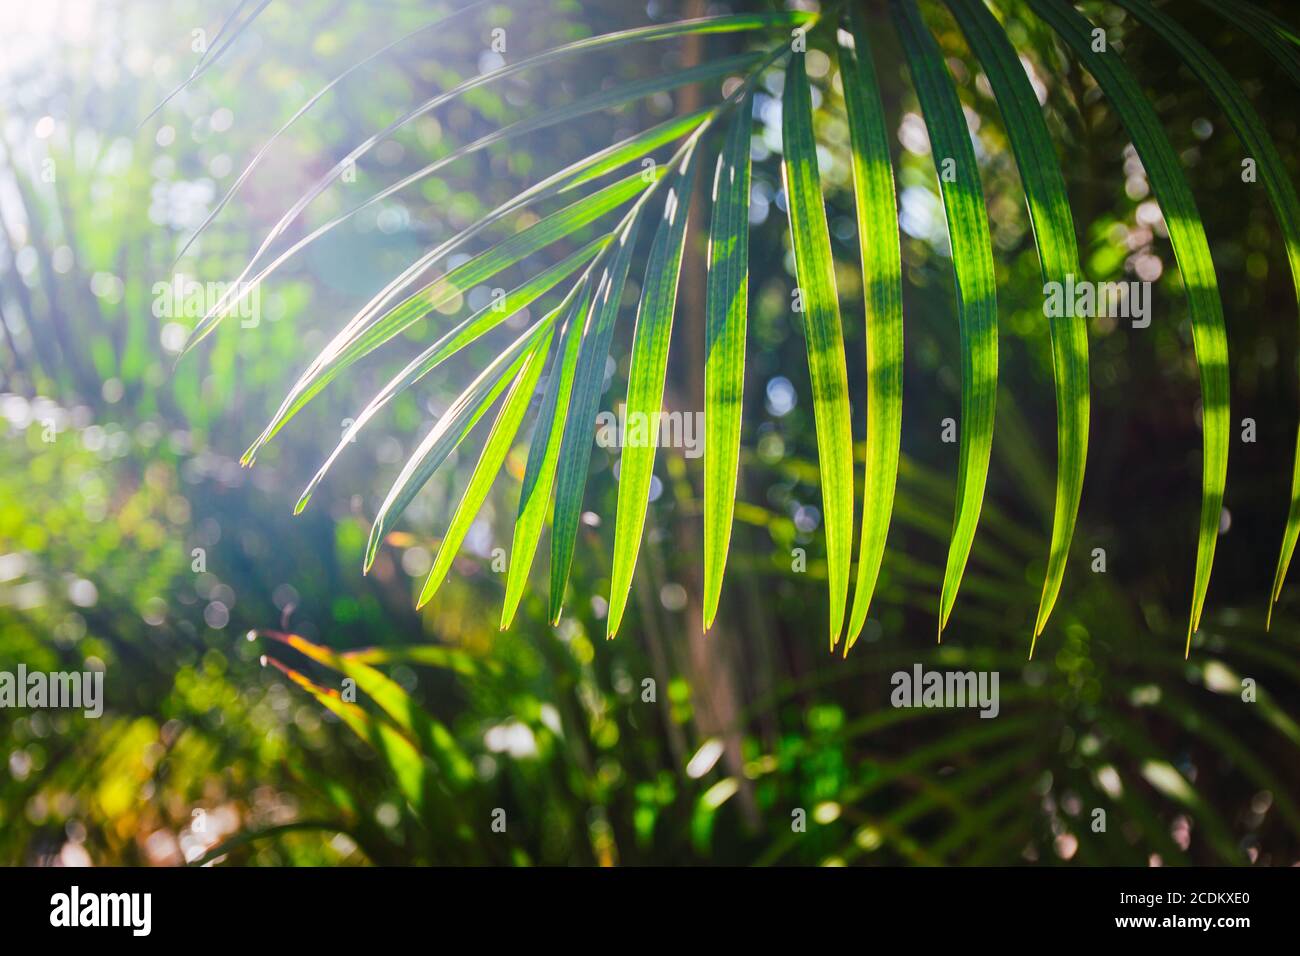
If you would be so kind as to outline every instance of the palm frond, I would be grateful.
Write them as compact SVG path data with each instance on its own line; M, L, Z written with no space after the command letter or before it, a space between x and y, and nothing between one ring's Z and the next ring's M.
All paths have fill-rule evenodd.
M688 221L688 210L699 164L694 159L697 141L690 141L680 158L651 249L636 321L627 393L626 414L630 429L640 424L646 433L644 441L624 439L620 465L607 637L615 637L623 616L640 545L649 501L659 419L663 401L669 347Z
M579 281L560 308L565 316L531 439L520 496L518 515L513 534L501 622L503 631L510 626L525 588L550 502L582 339L582 333L592 296L589 270Z
M611 339L619 312L640 222L639 208L617 237L617 250L602 276L581 345L575 372L571 412L566 419L559 460L551 534L551 550L549 618L558 624L571 566L588 467L592 451L591 426L604 383Z
M537 349L547 340L554 317L553 313L536 323L488 365L458 397L434 426L405 465L386 497L373 523L366 549L365 569L369 570L374 561L380 544L411 500L433 473L459 444Z
M705 380L704 573L703 629L709 629L717 612L730 539L738 476L748 301L748 253L751 176L750 145L752 130L751 100L747 97L738 104L723 148L718 157L713 188L713 209L708 246L707 265Z
M844 625L852 544L854 505L852 442L846 361L828 228L821 190L812 122L812 108L804 54L795 52L786 75L782 114L784 155L783 172L814 405L826 539L830 601L829 634L831 651L836 647Z
M1228 74L1221 64L1194 38L1168 16L1144 0L1117 0L1140 21L1151 27L1178 52L1179 56L1206 87L1227 116L1257 167L1282 233L1297 299L1300 306L1300 201L1277 148L1245 91ZM1289 507L1283 538L1270 595L1266 623L1268 627L1300 535L1300 440L1298 436Z
M865 304L867 399L867 426L860 552L845 653L854 645L864 627L883 558L896 488L902 417L903 325L901 258L897 209L888 135L867 32L860 10L850 7L848 34L841 34L840 58L853 159L854 189Z
M996 19L977 0L948 0L948 4L987 76L1001 112L1024 187L1046 293L1051 283L1067 284L1080 274L1078 251L1064 178L1038 102L1022 65ZM1049 558L1030 649L1043 630L1059 592L1077 518L1085 470L1089 421L1088 353L1086 318L1067 313L1049 318L1056 392L1058 459L1053 526Z
M510 388L419 599L422 605L436 592L519 431L548 350L552 357L528 451L500 622L508 628L522 599L544 526L551 522L548 616L558 621L573 563L594 423L642 216L651 200L663 199L663 213L649 252L633 335L626 417L655 431L663 407L678 280L687 240L685 211L712 126L734 108L716 160L705 281L705 411L703 625L709 629L718 613L736 509L747 343L751 93L769 66L788 58L781 98L781 166L813 399L823 512L831 648L846 634L845 654L862 632L876 590L895 505L902 418L903 313L898 211L888 132L863 9L847 11L838 46L865 307L866 428L864 489L853 605L848 608L855 507L849 371L814 126L814 96L803 49L813 27L838 24L818 13L738 14L679 21L597 35L532 54L438 92L354 147L280 216L230 293L196 324L187 351L208 335L239 300L298 252L355 214L460 159L521 135L682 87L729 77L722 102L683 113L552 173L420 256L359 309L305 370L243 459L246 464L310 401L353 364L439 309L453 310L464 292L580 233L630 202L617 222L555 265L537 268L496 306L478 310L443 333L372 398L303 492L300 509L356 433L396 397L517 312L571 283L562 302L476 377L403 469L373 528L366 562L421 484L506 388ZM998 314L991 233L977 157L950 71L914 0L889 0L888 7L928 132L952 253L961 378L959 453L953 524L922 523L948 546L939 588L938 631L942 636L964 582L983 588L968 569L983 511L998 393ZM516 121L448 152L307 234L263 265L278 237L347 166L415 119L510 75L592 52L686 37L778 31L793 31L786 42L603 89ZM1205 232L1185 175L1150 103L1115 51L1094 49L1093 25L1062 0L1029 0L1029 6L1092 75L1132 139L1164 216L1187 294L1203 405L1203 476L1187 648L1199 622L1208 589L1226 475L1229 383L1222 303ZM1063 170L1025 66L1002 26L981 0L944 0L988 82L1023 184L1044 289L1080 273L1079 254ZM1048 321L1055 392L1057 456L1048 557L1033 625L1033 642L1042 634L1059 599L1075 533L1088 449L1089 367L1086 321L1068 312ZM1267 130L1240 87L1171 16L1145 0L1118 2L1171 45L1223 108L1259 165L1282 231L1300 303L1300 204ZM650 502L657 443L651 437L622 447L606 632L613 637L624 620ZM1300 82L1296 36L1284 23L1240 0L1201 0L1218 14L1245 22L1283 69ZM430 280L424 277L456 251L532 206L585 188L591 191ZM1277 600L1300 533L1300 442L1298 437L1291 504L1269 604ZM680 140L671 160L597 188L597 180ZM346 76L414 34L405 35L334 78L277 131L273 140ZM267 143L198 230L204 229L266 154Z
M1050 25L1093 75L1120 117L1146 170L1163 215L1188 296L1194 345L1201 379L1203 450L1202 499L1197 545L1197 557L1185 651L1187 655L1203 609L1219 529L1226 474L1229 437L1229 381L1226 332L1216 273L1202 221L1177 157L1152 107L1114 50L1093 51L1092 24L1060 0L1028 0L1033 10Z
M525 70L564 60L578 54L611 49L631 44L686 36L751 31L782 24L799 24L814 18L809 13L793 12L786 14L733 15L694 19L615 32L582 39L507 64L464 81L452 88L426 100L356 146L310 186L275 223L252 257L249 268L260 259L312 202L371 150L418 118L459 99L468 93Z
M532 352L511 386L477 463L450 521L417 602L417 609L428 603L442 585L460 548L488 494L519 430L538 384L553 334L553 323L545 337Z
M493 301L449 330L424 352L415 358L377 394L347 428L335 449L313 477L300 496L294 512L299 514L307 505L313 493L335 461L379 411L447 360L511 317L518 314L586 264L604 249L609 240L602 236L537 276L532 277L498 301Z
M245 453L243 463L251 464L259 450L303 407L348 366L441 307L458 300L468 290L562 238L568 236L614 210L645 189L648 183L641 173L634 173L548 216L454 268L392 307L390 303L422 272L451 253L466 238L464 232L427 253L356 314L297 381L283 403L259 437ZM502 219L519 208L512 200L479 221L484 224Z
M441 26L450 20L457 19L485 4L489 0L473 0L461 8L448 12L394 40L352 64L335 76L310 97L268 138L178 251L173 262L173 268L240 190L243 185L267 156L276 142L324 97L349 77L415 37ZM192 82L197 74L192 74L186 82ZM248 0L241 0L241 6Z
M937 45L925 26L914 0L896 0L891 7L930 136L951 243L961 344L962 389L957 504L939 608L939 637L948 622L968 559L982 507L992 443L998 376L996 289L989 225L976 160L961 107Z

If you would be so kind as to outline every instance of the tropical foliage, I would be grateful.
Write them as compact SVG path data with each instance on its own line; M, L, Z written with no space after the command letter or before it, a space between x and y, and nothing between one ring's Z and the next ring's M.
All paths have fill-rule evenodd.
M1281 585L1297 526L1279 499L1295 448L1297 308L1288 212L1300 140L1289 99L1300 73L1284 3L827 3L820 11L594 1L467 5L236 2L211 4L101 4L92 30L54 17L45 32L0 29L0 328L0 667L105 671L104 717L0 708L0 862L125 864L610 863L1293 864L1300 856L1295 603ZM1152 323L1045 316L1043 286L1067 276L1152 282ZM701 459L670 448L609 448L592 440L596 415L625 403L633 410L706 413ZM895 676L918 667L1000 674L999 712L890 706ZM1189 592L1209 596L1185 661ZM1218 450L1231 449L1233 482L1213 488ZM239 467L252 438L258 466Z
M630 203L618 223L556 269L539 275L461 321L392 379L355 421L298 501L300 511L335 458L379 408L491 329L572 277L567 295L488 364L437 422L398 476L373 523L365 566L415 495L507 388L511 390L451 526L468 526L522 423L522 411L547 361L549 370L533 433L512 546L502 626L512 621L545 524L551 525L550 616L558 621L566 593L602 371L648 200L662 192L662 208L640 286L625 406L630 418L656 421L663 407L669 345L701 143L734 112L714 174L706 327L705 626L714 620L731 538L746 341L748 217L751 92L769 71L780 69L782 175L814 403L828 579L830 647L834 651L848 621L845 650L857 639L868 614L891 517L901 425L902 302L894 196L880 94L862 4L834 5L824 13L730 14L599 34L503 63L430 98L348 152L282 215L229 295L211 308L189 338L190 349L210 334L224 315L290 256L362 208L485 146L491 135L449 153L295 243L243 285L269 248L315 198L377 144L416 119L513 74L596 50L687 36L789 32L789 37L752 54L614 88L529 117L495 134L502 139L692 81L729 77L718 105L624 139L543 179L423 254L351 318L304 372L242 461L248 463L321 390L356 361L501 272ZM952 612L978 525L985 493L998 389L998 314L992 241L978 164L952 77L915 1L887 2L925 121L950 235L960 338L962 388L957 500L939 606L940 635ZM1027 5L1086 69L1119 116L1151 185L1183 279L1201 382L1202 494L1187 651L1204 609L1222 510L1230 429L1227 339L1218 283L1205 230L1181 165L1154 111L1105 33L1062 0L1035 0ZM866 472L853 611L846 614L854 540L853 417L833 256L820 182L806 50L810 41L835 50L850 135L866 328ZM998 104L1027 201L1044 287L1082 277L1065 179L1033 85L1000 23L980 0L948 2ZM1059 594L1083 485L1090 424L1086 317L1069 311L1049 322L1056 387L1058 470L1050 552L1033 637L1041 634ZM1202 45L1148 0L1127 0L1119 5L1173 46L1228 116L1257 165L1284 234L1300 300L1297 198L1277 150L1249 98ZM613 638L621 623L644 529L656 444L644 441L624 448L620 464L607 632ZM569 193L679 137L682 142L666 161L593 191L425 282L423 277L484 231L544 199ZM1283 68L1295 68L1294 35L1280 22L1256 10L1245 17ZM1288 518L1271 599L1279 596L1300 526L1300 498ZM449 534L420 599L430 599L460 542ZM216 208L224 206L265 153L261 152ZM1236 4L1208 4L1229 19Z

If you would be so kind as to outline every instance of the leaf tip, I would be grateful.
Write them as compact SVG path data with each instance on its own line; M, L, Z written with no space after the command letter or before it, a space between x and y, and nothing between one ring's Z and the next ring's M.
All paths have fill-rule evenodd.
M363 574L367 574L373 565L376 558L380 541L380 525L378 520L372 526L366 549L363 567Z

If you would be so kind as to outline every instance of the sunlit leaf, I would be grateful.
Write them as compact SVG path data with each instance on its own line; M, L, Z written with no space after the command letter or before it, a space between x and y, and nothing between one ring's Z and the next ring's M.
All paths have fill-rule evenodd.
M1081 277L1075 233L1063 174L1036 96L1018 56L997 21L980 0L946 0L986 74L999 107L1024 187L1039 256L1044 295L1052 282L1063 288ZM1048 563L1033 634L1033 642L1041 634L1059 593L1077 517L1085 470L1089 424L1088 348L1086 318L1066 308L1062 315L1049 317L1057 411L1057 473L1053 524Z
M794 11L787 13L728 15L676 21L614 32L585 38L511 62L472 77L414 107L355 147L309 187L277 221L254 254L254 261L260 258L311 203L373 148L418 118L472 91L523 71L566 59L582 53L683 36L698 36L759 30L782 25L798 25L814 17L808 13Z
M752 103L748 96L735 105L735 115L717 161L713 189L713 208L708 247L705 330L704 570L703 628L710 629L717 611L730 542L738 476L748 302L750 167Z
M898 216L887 129L865 23L857 7L849 7L849 34L841 36L840 61L850 132L858 234L863 275L866 338L867 424L862 523L857 575L845 649L846 653L855 643L864 626L882 562L895 496L902 417L903 317Z
M460 501L457 505L417 602L417 608L423 607L435 594L445 579L459 548L470 529L509 451L532 399L543 368L553 332L549 330L531 353L511 386Z
M1174 47L1180 58L1210 92L1228 117L1250 156L1254 159L1282 233L1297 299L1300 305L1300 202L1280 154L1262 119L1250 102L1248 95L1228 74L1221 64L1194 38L1165 14L1144 0L1117 0L1120 4L1157 32ZM1298 435L1286 526L1270 594L1268 617L1270 623L1273 605L1278 599L1300 535L1300 439Z
M592 299L590 273L586 273L559 308L564 317L529 448L510 554L505 595L500 624L502 631L510 627L526 585L550 503L586 318Z
M647 187L649 178L638 173L607 186L541 220L457 266L395 306L387 309L392 293L382 294L348 323L299 378L263 432L243 456L243 464L251 464L257 453L299 410L350 365L442 306L451 303L508 267L609 213ZM395 290L405 284L396 280L388 287ZM440 247L446 255L451 242Z
M689 205L696 177L695 144L688 144L664 202L663 213L650 251L638 310L629 373L626 410L629 433L643 425L644 441L624 437L618 476L617 507L607 629L607 638L615 637L623 617L639 550L649 501L666 374L668 351L675 309L682 257L685 245Z
M294 512L299 514L307 505L313 492L335 461L354 440L359 432L381 409L449 358L511 317L518 314L596 256L608 243L607 237L601 237L546 271L528 280L498 301L491 302L447 332L396 375L367 405L348 427L334 450L317 472L301 495Z
M353 655L341 654L297 635L272 631L260 631L259 635L290 647L319 664L355 681L357 689L368 697L435 762L448 781L462 787L473 780L474 772L472 764L448 728L422 708L407 691L386 675Z
M536 323L489 364L467 388L453 401L406 463L381 506L372 526L366 550L365 565L367 572L373 563L380 544L409 503L432 475L458 445L520 370L530 355L545 339L554 320L553 314Z
M1215 270L1201 218L1177 157L1152 107L1113 49L1093 52L1092 24L1060 0L1029 0L1032 9L1050 25L1093 75L1129 133L1161 209L1188 296L1194 346L1201 379L1203 452L1202 503L1199 525L1195 576L1185 651L1190 654L1191 639L1200 622L1218 536L1227 464L1229 437L1229 378L1226 332Z
M890 5L923 113L937 169L952 250L960 334L962 385L957 502L939 608L939 635L948 622L968 560L983 503L994 425L998 372L998 331L995 282L989 225L976 159L960 103L936 42L926 28L914 0L902 0Z
M854 510L853 452L846 360L838 298L812 124L812 105L803 52L794 54L787 70L782 103L783 176L812 390L827 554L830 603L828 644L833 651L843 630L851 559Z
M549 614L552 623L558 623L572 560L588 467L592 451L594 416L604 383L610 342L619 312L640 221L639 211L629 221L617 237L611 264L604 271L588 316L578 359L557 469L554 512L552 521Z

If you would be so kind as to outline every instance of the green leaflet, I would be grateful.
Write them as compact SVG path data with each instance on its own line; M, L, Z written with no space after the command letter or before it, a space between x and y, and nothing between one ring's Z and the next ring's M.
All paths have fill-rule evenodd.
M260 259L274 242L321 193L374 147L417 118L471 91L527 69L562 60L578 53L682 36L745 32L779 26L796 26L816 19L816 15L796 11L786 13L731 15L685 20L614 32L582 39L515 61L468 79L454 87L423 102L359 144L309 187L274 225L253 256L254 262ZM187 348L198 341L192 336Z
M717 163L713 188L713 208L707 254L705 385L704 568L703 629L710 629L717 611L730 542L738 474L748 301L748 258L752 112L751 98L747 94L739 103Z
M530 354L545 337L554 320L553 314L537 322L489 364L451 404L407 461L380 508L372 525L366 551L364 568L367 572L373 563L379 546L405 508L436 470L459 444L518 372Z
M551 536L549 613L552 623L558 623L571 566L587 473L592 451L594 417L601 394L609 348L629 270L640 219L639 208L619 234L613 262L603 273L582 339L559 458Z
M688 143L672 187L665 200L663 214L649 254L635 329L626 404L628 434L624 435L619 475L613 561L606 637L613 639L622 621L641 540L649 497L666 373L666 365L688 219L687 215L696 173L695 142ZM634 433L637 423L644 425L645 441L637 441Z
M1057 32L1092 74L1118 113L1144 166L1167 225L1170 241L1187 290L1195 353L1200 373L1202 402L1203 460L1202 497L1195 575L1185 654L1189 654L1191 637L1199 625L1213 561L1221 513L1229 444L1229 379L1226 333L1216 274L1201 219L1177 157L1161 127L1157 115L1118 56L1110 49L1098 54L1092 51L1092 24L1060 0L1028 0L1032 9Z
M618 86L527 117L492 132L452 151L383 190L346 214L350 215L433 173L459 159L497 143L577 117L682 86L714 78L752 59L754 54L742 55L701 65L667 75L654 77ZM228 203L269 152L273 144L327 92L353 72L407 40L440 24L436 21L418 28L351 66L315 94L269 138L184 244L175 259L179 260Z
M535 252L593 222L644 190L650 177L638 172L592 193L502 241L451 270L385 313L374 302L348 323L299 378L264 431L244 455L243 464L251 464L258 450L268 442L290 418L348 366L438 308ZM381 303L392 296L387 291L374 301ZM387 287L392 290L405 282L397 279ZM428 268L429 259L418 271Z
M490 133L411 173L311 231L276 256L249 281L248 277L261 256L254 256L186 339L182 357L213 332L227 314L297 253L360 212L470 154L523 133L668 88L697 81L709 75L720 75L754 57L744 55L646 82L630 84L577 101ZM415 274L409 268L402 278L412 279L435 257L446 255L451 249L509 213L554 194L562 194L587 183L668 142L674 141L701 123L712 110L705 109L673 118L579 159L516 196L512 200L422 258Z
M941 192L949 230L956 285L962 367L962 386L957 504L940 601L939 636L948 622L970 552L983 502L994 426L998 373L996 290L989 226L976 161L963 112L940 53L913 0L895 0L891 8L921 106L938 170Z
M867 383L867 420L864 494L859 560L845 653L854 645L864 626L882 562L892 512L897 477L902 417L903 329L901 268L897 206L887 130L866 29L859 8L849 7L849 42L842 42L839 52L853 163L853 176L864 293Z
M1283 234L1289 263L1300 306L1300 202L1277 149L1262 120L1241 88L1203 46L1167 16L1143 0L1119 0L1120 4L1157 32L1174 47L1182 60L1206 86L1224 111L1250 155L1254 159ZM1300 441L1298 437L1289 509L1269 601L1266 626L1270 625L1273 606L1278 599L1300 535Z
M510 449L533 397L553 335L553 320L511 386L490 432L483 450L441 542L431 569L417 601L417 610L429 602L443 583L464 538L470 529Z
M830 649L835 649L844 625L852 544L854 499L853 450L845 353L828 229L820 184L812 119L811 97L803 53L794 54L786 74L782 109L783 175L797 276L802 300L802 314L813 399L828 562Z
M1000 110L1021 177L1038 250L1045 297L1050 283L1063 284L1080 274L1077 243L1063 174L1037 99L1020 60L997 20L979 0L946 0L986 75ZM1076 523L1085 470L1089 428L1089 380L1086 317L1051 316L1050 326L1057 413L1057 472L1052 536L1045 578L1031 643L1030 656L1051 612L1060 589Z
M532 436L520 496L518 515L514 530L500 628L505 631L511 625L528 578L550 501L586 316L592 296L589 270L582 277L556 311L564 310L565 318Z
M384 407L394 398L408 389L447 359L544 295L599 253L608 243L608 237L601 237L539 275L526 281L498 302L494 301L469 317L447 332L396 375L367 405L347 429L336 447L307 485L295 507L295 514L300 513L307 505L314 491L335 461L354 440L359 431Z

